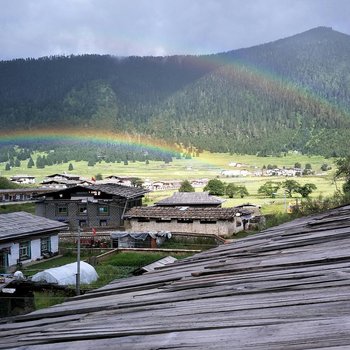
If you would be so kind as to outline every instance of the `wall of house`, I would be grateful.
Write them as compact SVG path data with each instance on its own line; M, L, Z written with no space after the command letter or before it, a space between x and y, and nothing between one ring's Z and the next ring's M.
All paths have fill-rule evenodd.
M10 248L12 254L8 254L8 266L16 266L19 259L19 242L9 242L7 243L0 244L0 250L4 248ZM38 237L32 238L28 237L26 241L31 240L31 258L27 260L22 260L21 263L24 264L42 258L41 251L41 238L36 238ZM56 253L58 252L58 234L49 237L51 238L51 252ZM42 237L47 237L46 235Z
M36 215L63 222L68 222L71 229L77 229L79 226L96 227L104 226L116 228L122 226L122 222L121 218L124 208L125 203L111 202L106 203L109 209L107 214L99 214L98 209L99 205L104 205L104 203L88 203L87 208L87 212L83 214L79 212L79 208L83 203L80 201L60 201L48 202L36 203ZM67 215L59 215L57 209L59 205L66 205L68 209Z
M233 222L220 220L215 223L202 223L198 220L195 220L191 223L180 223L176 220L171 220L171 222L156 222L156 220L152 220L149 222L140 222L136 219L130 219L128 227L129 228L134 231L167 231L174 232L197 233L214 234L220 236L228 236L243 230L243 226L241 222L240 218L234 218Z

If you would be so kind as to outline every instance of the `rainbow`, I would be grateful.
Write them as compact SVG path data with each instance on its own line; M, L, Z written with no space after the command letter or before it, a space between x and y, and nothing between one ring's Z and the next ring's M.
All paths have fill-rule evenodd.
M91 129L62 129L58 130L50 129L38 129L34 130L25 130L10 132L0 132L0 145L13 144L18 144L23 145L38 142L48 144L62 143L67 144L74 144L82 142L91 142L97 144L125 145L139 147L145 149L173 153L179 152L179 148L176 144L171 145L161 140L138 134L138 135L122 133L115 133L101 130Z
M350 111L331 102L304 88L282 78L266 69L262 69L238 60L225 54L217 54L219 55L186 56L186 64L196 66L200 66L205 70L213 71L218 69L229 79L235 80L238 73L245 77L249 86L258 89L269 83L272 92L284 100L292 98L299 99L303 105L307 105L308 101L312 102L322 113L322 118L327 118L336 116L342 120L350 121ZM99 144L106 144L131 145L166 152L178 152L182 149L177 145L168 143L163 140L142 134L116 133L109 131L83 128L47 129L42 128L33 130L22 130L10 132L6 131L0 131L0 145L11 144L29 144L33 142L52 143L64 142L73 144L79 142L93 142Z

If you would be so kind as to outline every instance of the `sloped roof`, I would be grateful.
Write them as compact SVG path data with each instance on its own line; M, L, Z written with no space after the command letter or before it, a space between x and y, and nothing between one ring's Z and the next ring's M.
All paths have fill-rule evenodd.
M175 206L198 205L218 205L222 204L225 200L212 196L207 192L175 192L172 196L161 200L154 204L158 206L166 206L171 205Z
M145 189L137 187L133 187L125 186L117 184L101 184L97 185L80 185L55 191L51 191L49 195L54 195L64 193L73 193L76 191L99 191L107 194L114 195L130 199L142 196L150 191Z
M78 180L82 177L79 175L65 173L61 173L63 174L55 173L57 174L54 174L46 176L47 178L62 177L68 179L78 179Z
M262 232L230 244L226 244L165 266L141 276L117 280L104 287L56 306L40 310L28 315L20 316L11 323L0 324L1 339L0 349L46 349L55 350L73 348L138 350L161 349L247 349L251 350L350 349L350 205L325 213L297 220Z
M126 186L115 184L103 184L99 185L95 185L87 186L85 187L91 190L105 192L105 193L119 196L131 199L132 198L142 196L146 193L150 192L149 191L145 189L138 187L134 187Z
M4 240L8 240L14 238L22 237L38 233L54 231L61 230L65 230L67 227L67 225L63 223L38 216L25 212L14 212L12 213L4 214L0 214L0 241Z
M166 219L194 219L227 220L231 219L236 216L237 213L250 215L250 211L233 208L205 208L183 207L166 207L150 206L148 207L134 207L129 210L125 213L124 218L143 218Z

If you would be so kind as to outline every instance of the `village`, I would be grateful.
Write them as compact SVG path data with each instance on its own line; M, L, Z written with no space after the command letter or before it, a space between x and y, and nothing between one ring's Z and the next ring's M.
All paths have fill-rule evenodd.
M65 173L48 175L38 187L26 187L19 189L0 190L0 201L8 204L20 202L35 202L35 214L23 212L15 212L7 214L0 214L0 254L1 270L5 277L1 286L0 298L8 293L19 298L24 292L14 274L27 265L47 259L53 259L62 254L62 242L71 244L76 247L78 237L80 249L91 248L102 248L113 254L125 249L148 249L152 251L161 250L163 243L180 237L182 241L187 240L212 238L218 245L227 242L241 231L255 231L264 226L264 218L258 205L244 204L233 207L221 207L225 200L205 192L178 192L182 181L160 181L143 184L135 183L134 178L111 175L101 180L87 180L81 176ZM151 191L156 191L164 188L174 190L172 195L148 206L143 203L144 196ZM22 184L35 185L35 179L30 176L15 176L10 179ZM203 187L209 180L192 180L193 187ZM18 305L8 305L3 314L11 314L13 308L18 309ZM50 278L36 281L51 283ZM76 270L66 274L76 277ZM173 257L169 256L166 261L172 261Z

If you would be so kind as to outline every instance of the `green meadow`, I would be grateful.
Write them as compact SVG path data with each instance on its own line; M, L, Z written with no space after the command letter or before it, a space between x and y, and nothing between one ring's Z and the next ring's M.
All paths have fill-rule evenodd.
M268 198L258 194L258 188L267 181L275 181L280 182L284 181L286 177L260 177L256 176L238 177L228 177L222 176L222 170L240 170L245 169L251 172L260 169L264 166L275 165L280 168L293 168L295 163L300 163L303 169L309 162L315 175L293 178L301 184L314 183L318 189L311 194L315 198L321 196L325 197L330 196L335 192L337 188L333 181L334 166L333 159L326 159L321 156L307 156L292 152L280 157L259 157L251 155L230 154L203 152L197 157L190 159L175 159L169 164L159 161L150 161L148 165L143 162L129 162L128 166L123 163L107 163L102 161L91 168L85 161L77 162L72 161L57 165L47 166L43 169L27 168L27 161L22 161L21 166L5 171L5 163L0 164L1 176L9 177L18 174L34 175L38 184L48 175L65 172L80 175L88 179L100 174L103 178L109 175L132 176L151 181L160 180L209 179L218 178L227 183L231 182L246 186L250 196L243 198L225 198L224 208L245 203L251 203L261 205L264 212L269 213L279 211L284 211L291 199L285 197L282 189L277 193L276 198ZM172 194L175 190L152 192L146 195L145 204L149 205ZM332 169L326 172L321 171L321 167L326 162ZM241 163L241 167L233 167L231 163ZM73 164L73 171L68 171L69 163ZM38 154L33 156L34 162ZM341 188L341 182L336 185ZM203 191L200 187L196 191Z

